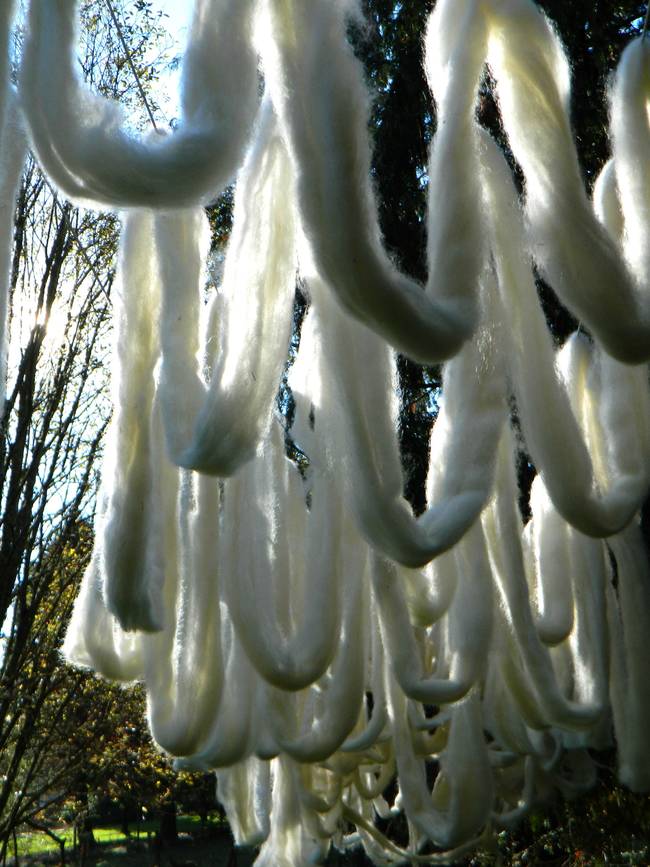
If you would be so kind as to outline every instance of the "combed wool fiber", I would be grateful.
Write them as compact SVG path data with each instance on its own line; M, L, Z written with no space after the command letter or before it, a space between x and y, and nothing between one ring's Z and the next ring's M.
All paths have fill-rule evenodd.
M98 544L101 538L101 564L105 572L104 587L107 605L125 629L155 631L161 628L164 621L161 594L164 577L159 563L150 561L148 539L154 529L151 522L156 470L151 461L151 415L154 397L153 373L159 357L160 287L155 267L153 217L150 213L139 212L129 215L123 227L117 285L113 295L114 333L113 382L115 410L111 422L104 462L106 497L105 513L96 528Z
M645 361L648 357L648 313L643 296L638 296L633 276L594 216L583 186L568 114L569 76L567 61L551 25L529 0L494 1L489 6L494 16L491 21L488 61L496 80L502 119L511 149L523 171L526 182L526 211L534 254L540 268L567 307L593 331L612 355L626 362ZM516 26L518 39L508 38L511 26Z
M210 354L210 382L183 460L185 466L215 475L231 475L251 457L270 423L271 411L288 353L291 328L296 268L296 233L292 176L285 145L278 131L275 113L271 101L265 100L261 108L253 143L238 179L234 210L234 225L229 244L220 293L213 298L206 347Z
M5 389L7 354L6 336L10 289L10 271L12 248L13 226L16 196L21 179L26 150L26 140L19 107L14 88L10 82L10 41L14 4L8 1L0 4L0 210L0 388ZM0 412L0 420L4 414L4 407Z
M648 486L648 466L644 457L636 462L630 473L626 473L623 466L614 468L610 489L597 491L594 485L592 461L554 361L553 343L538 301L531 264L528 260L515 189L503 157L487 134L483 137L487 195L490 207L494 256L502 304L501 315L505 325L501 334L501 342L509 345L505 354L528 449L535 464L561 513L578 528L591 535L609 536L627 524L638 509ZM610 432L611 436L625 435L638 408L633 401L621 400L619 406L623 414ZM582 355L585 362L590 350L586 341L575 335L564 350L564 357ZM580 374L577 368L568 375L569 382L575 385ZM641 406L648 405L641 394ZM579 367L577 356L573 362Z
M367 86L346 35L348 20L359 13L353 0L197 0L183 71L181 123L174 132L139 137L129 132L117 105L93 93L78 77L73 58L77 7L67 0L33 1L15 96L2 69L0 289L5 300L11 217L21 162L21 114L34 152L53 184L77 201L123 210L114 311L113 414L97 510L95 545L63 646L67 658L108 678L145 684L151 735L180 767L214 770L237 844L260 846L257 867L293 867L323 862L331 850L363 846L375 865L445 863L463 856L555 794L573 798L597 780L591 750L617 746L619 779L636 791L650 790L648 661L649 568L638 516L650 488L650 315L644 290L650 271L650 185L644 165L648 142L648 43L635 39L625 52L611 89L612 157L596 183L593 204L583 187L569 120L570 67L552 25L530 0L438 0L423 37L423 59L439 119L429 158L428 279L422 287L396 270L382 242L371 175ZM398 440L395 349L424 362L444 361L442 398L430 445L426 510L417 518L406 500ZM207 280L208 224L202 208L236 176L234 223L218 288ZM535 267L587 327L556 347L536 295ZM488 64L508 145L524 176L521 197L502 151L475 117ZM536 470L526 526L519 510L515 453L524 446ZM288 374L295 410L288 431L275 415L276 395L293 345ZM401 847L380 829L404 814L409 840ZM291 341L297 280L309 307ZM7 55L10 3L0 6L3 52Z
M476 142L471 133L472 91L476 89L481 71L480 61L466 72L470 80L457 90L464 93L465 114L452 112L455 122L443 133L438 149L434 202L443 195L449 207L441 221L438 211L430 235L432 285L427 292L397 271L381 245L376 207L370 184L370 153L367 130L368 109L362 71L345 39L345 1L319 0L311 4L270 0L262 4L265 16L259 38L266 77L294 166L300 215L318 273L347 311L386 338L395 348L423 362L439 361L455 354L477 325L476 284L481 265L481 218L477 212L478 174L470 168L476 164ZM460 69L471 50L462 46ZM445 104L451 104L460 94L449 93Z
M7 374L7 324L11 286L11 275L13 228L16 198L22 178L22 171L26 155L27 143L19 107L12 87L5 84L6 103L0 106L0 274L0 382L4 390ZM5 413L3 408L0 417Z
M90 91L79 79L73 49L78 4L65 0L53 0L47 3L31 3L20 80L22 106L30 129L32 146L43 168L66 195L81 202L120 207L179 207L213 199L230 182L238 167L257 108L257 59L250 38L254 0L196 0L183 64L181 94L181 120L174 134L148 136L145 142L126 130L119 104Z
M621 199L624 216L623 238L625 258L640 287L646 287L650 275L650 238L648 234L648 190L650 182L645 158L650 144L650 129L648 121L647 104L650 91L650 47L644 39L633 41L624 51L613 81L610 94L612 138L617 191ZM618 233L608 226L614 237L618 239Z

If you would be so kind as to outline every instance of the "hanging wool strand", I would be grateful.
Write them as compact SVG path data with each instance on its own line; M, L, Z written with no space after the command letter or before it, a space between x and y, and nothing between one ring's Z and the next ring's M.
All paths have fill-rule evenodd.
M14 3L5 2L0 5L0 276L0 387L4 389L7 375L6 366L6 339L10 286L11 245L13 230L15 203L26 153L27 145L17 98L10 81L10 37ZM0 413L0 421L4 414L4 406Z
M143 142L125 131L119 105L88 90L77 78L73 53L77 6L67 0L30 4L28 35L24 49L20 80L23 110L30 129L32 148L51 179L66 195L81 202L119 207L179 207L213 199L234 176L248 139L257 104L257 59L250 37L254 0L198 0L194 7L194 16L183 66L181 93L181 122L178 130L171 136L154 135Z
M115 299L114 410L97 513L95 546L63 647L67 658L108 678L145 683L152 737L180 766L214 770L237 844L260 846L256 867L293 867L322 862L331 848L362 846L376 865L446 862L470 851L496 829L510 827L553 790L571 797L595 783L595 767L588 750L617 744L620 780L636 791L650 790L648 651L650 572L638 517L650 485L650 396L645 363L650 356L650 183L647 170L650 43L636 39L624 53L611 90L612 154L589 201L582 183L568 116L569 66L552 25L530 0L438 0L424 39L427 78L437 105L438 127L429 158L428 279L424 288L397 271L383 246L371 180L367 89L345 32L354 0L196 0L183 75L181 124L173 133L140 139L129 134L117 107L79 82L73 58L76 7L70 0L33 1L16 99L2 69L2 237L6 242L21 156L14 113L20 108L38 161L64 194L92 205L125 208ZM422 362L445 361L442 399L431 442L426 511L417 519L405 499L396 425L394 348ZM213 199L238 171L233 225L221 287L203 307L208 225L200 205ZM476 104L487 63L494 78L503 128L525 180L522 204L502 151L476 120ZM309 302L289 380L296 406L291 431L283 431L272 413L290 342L294 289L298 278ZM557 351L536 295L535 266L595 336L576 333ZM514 459L519 435L536 467L527 526L521 520ZM402 814L408 819L409 842L402 848L380 831L380 820ZM299 469L286 455L287 434L306 457ZM3 3L0 21L5 55L10 9ZM516 404L517 432L508 421L508 398ZM266 90L259 100L258 62ZM5 243L0 278L8 276Z

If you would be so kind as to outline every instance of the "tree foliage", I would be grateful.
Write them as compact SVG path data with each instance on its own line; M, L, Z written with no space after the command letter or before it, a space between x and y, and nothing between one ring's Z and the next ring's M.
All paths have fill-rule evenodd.
M117 772L116 754L102 747L127 725L123 713L143 726L142 702L86 673L63 665L59 653L72 605L92 547L92 521L103 435L109 419L108 376L110 302L118 227L116 214L85 212L60 199L30 157L25 168L16 207L11 290L9 376L4 404L0 409L0 851L15 828L49 806L87 789L93 763L111 761ZM136 89L122 46L109 22L105 4L92 0L83 5L82 69L97 88L127 103L134 101ZM146 82L159 70L162 31L158 14L146 2L133 11L117 3L138 72Z

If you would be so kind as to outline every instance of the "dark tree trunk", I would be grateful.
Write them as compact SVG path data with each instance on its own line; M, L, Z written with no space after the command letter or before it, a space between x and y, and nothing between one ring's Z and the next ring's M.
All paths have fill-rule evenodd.
M163 846L167 846L176 844L178 840L177 817L177 809L175 801L169 801L164 804L162 809L160 825L160 838Z

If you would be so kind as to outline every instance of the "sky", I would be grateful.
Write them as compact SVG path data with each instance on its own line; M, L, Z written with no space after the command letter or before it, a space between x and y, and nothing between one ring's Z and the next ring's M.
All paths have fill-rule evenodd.
M194 0L151 0L152 11L162 11L167 16L164 20L164 27L167 32L166 45L168 59L177 56L182 57L185 47L190 23L194 6ZM159 105L156 120L164 126L179 114L179 106L178 93L180 77L180 63L175 70L160 74L159 82L152 85L157 92L157 101ZM136 0L124 0L124 8L133 10Z
M169 26L170 34L179 40L179 44L184 43L186 34L186 29L190 19L193 6L192 0L155 0L154 5L166 13L169 17Z
M179 22L180 27L189 20L193 5L192 0L156 0L155 5L169 14L171 19Z
M174 51L182 54L187 38L188 29L193 7L193 0L154 0L154 6L166 13L168 17L166 24L170 39L174 40L175 46ZM164 76L160 86L166 90L176 92L178 87L179 69L175 72ZM171 104L176 106L176 100L172 97Z

